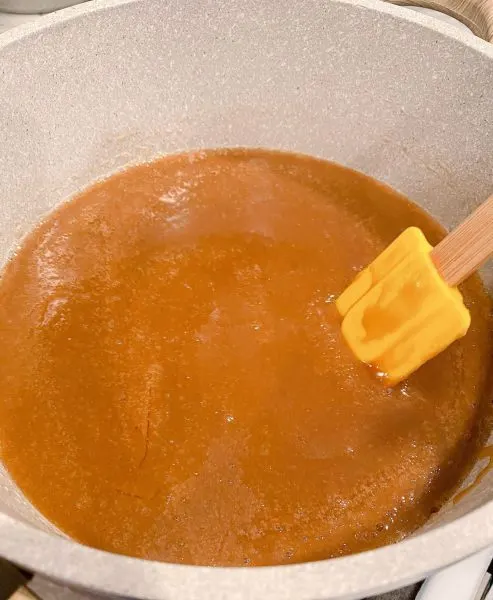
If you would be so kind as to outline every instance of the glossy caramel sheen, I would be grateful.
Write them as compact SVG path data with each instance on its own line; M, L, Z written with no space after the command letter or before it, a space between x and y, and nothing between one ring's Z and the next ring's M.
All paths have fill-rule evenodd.
M486 402L485 374L492 352L489 334L489 303L477 279L462 288L474 322L468 335L395 389L388 389L352 355L341 339L339 319L333 301L359 271L408 225L419 225L434 243L442 233L432 220L392 190L348 169L307 157L262 151L231 150L170 157L116 175L92 187L48 217L28 238L6 268L0 287L0 424L2 457L16 482L40 511L73 538L105 550L159 560L208 565L261 565L320 559L363 550L398 540L423 523L452 492L474 455Z

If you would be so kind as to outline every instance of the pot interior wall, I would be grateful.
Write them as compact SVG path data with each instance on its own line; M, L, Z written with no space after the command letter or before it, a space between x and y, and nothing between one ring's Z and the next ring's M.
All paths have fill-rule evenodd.
M66 20L0 47L0 262L4 262L17 243L40 217L85 185L125 165L149 159L159 154L197 147L254 146L294 150L331 159L376 177L417 201L450 228L492 191L493 161L491 150L493 131L490 90L493 77L493 54L475 49L435 31L369 7L335 2L295 3L290 7L255 0L220 2L169 0L140 2L109 3L108 8L91 10L80 17ZM43 529L52 529L23 498L0 468L0 510ZM493 477L488 477L459 503L445 507L428 526L436 526L493 499ZM483 273L489 290L493 292L493 269Z

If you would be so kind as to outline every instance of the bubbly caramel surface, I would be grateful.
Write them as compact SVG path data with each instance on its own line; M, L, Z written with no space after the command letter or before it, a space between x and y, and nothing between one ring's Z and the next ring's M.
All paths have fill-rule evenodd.
M89 189L50 215L27 239L6 268L0 283L0 440L2 457L12 476L33 504L63 531L83 543L115 552L164 561L209 565L264 565L321 559L359 551L398 540L421 525L452 492L476 452L486 400L486 371L492 355L488 300L476 278L462 288L474 322L468 335L395 389L386 389L368 368L354 360L342 339L334 300L358 272L407 226L420 226L433 244L443 235L436 223L397 193L371 179L337 165L302 156L256 150L231 150L194 153L166 158L119 173Z

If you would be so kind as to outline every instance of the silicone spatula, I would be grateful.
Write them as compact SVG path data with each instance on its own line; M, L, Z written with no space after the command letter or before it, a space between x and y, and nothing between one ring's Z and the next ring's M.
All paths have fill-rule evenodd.
M404 379L455 341L465 335L470 325L470 315L457 286L481 266L493 252L493 195L434 248L429 244L421 230L415 227L408 228L369 265L337 299L336 306L343 319L342 326L343 336L356 357L375 368L388 385L394 385Z

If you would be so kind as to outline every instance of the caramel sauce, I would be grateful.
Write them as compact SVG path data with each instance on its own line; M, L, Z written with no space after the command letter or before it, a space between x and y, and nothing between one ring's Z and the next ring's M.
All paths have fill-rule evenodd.
M395 389L387 388L344 345L333 300L406 226L417 225L435 243L444 233L432 219L391 189L346 168L301 155L230 149L169 157L119 173L90 188L51 214L25 241L5 269L0 285L0 439L2 460L29 500L64 532L83 543L114 552L163 561L208 565L262 565L314 560L356 552L397 541L424 523L436 506L448 499L469 467L483 438L488 407L486 372L492 353L489 325L490 304L478 279L472 278L462 289L473 318L469 333Z

